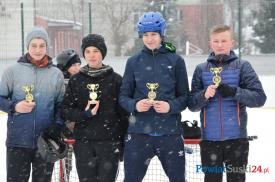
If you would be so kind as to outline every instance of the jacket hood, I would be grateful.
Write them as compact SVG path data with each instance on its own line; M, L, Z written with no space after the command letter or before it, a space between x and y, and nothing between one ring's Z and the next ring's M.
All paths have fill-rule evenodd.
M232 51L231 50L229 55L223 54L219 55L215 55L215 53L213 52L211 52L207 60L207 61L216 65L227 63L228 63L234 60L238 59L238 58L234 52Z

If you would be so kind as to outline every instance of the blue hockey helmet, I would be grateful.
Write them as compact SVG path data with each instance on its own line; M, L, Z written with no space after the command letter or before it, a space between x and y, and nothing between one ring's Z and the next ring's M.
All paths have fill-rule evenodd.
M141 37L143 33L150 32L158 32L161 36L165 36L166 21L165 20L160 12L145 12L139 19L139 21L137 25L138 33L140 37Z

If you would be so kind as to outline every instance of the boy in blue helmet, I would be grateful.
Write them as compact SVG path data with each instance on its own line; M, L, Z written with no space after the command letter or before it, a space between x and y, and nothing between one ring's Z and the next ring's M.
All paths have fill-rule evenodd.
M129 112L132 116L129 121L128 133L125 138L124 162L125 174L124 182L141 182L145 175L151 159L156 155L161 162L162 166L170 181L177 182L185 182L185 163L184 146L181 127L180 129L181 113L187 106L189 92L188 79L184 60L180 56L175 53L175 47L171 44L164 42L166 23L160 12L147 12L141 16L137 25L139 36L143 39L144 47L138 54L129 58L127 62L123 78L119 100L122 107Z

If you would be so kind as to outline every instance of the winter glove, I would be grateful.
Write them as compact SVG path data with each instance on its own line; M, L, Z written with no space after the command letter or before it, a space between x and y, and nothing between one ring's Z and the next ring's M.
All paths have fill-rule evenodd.
M236 94L237 89L236 87L232 87L227 84L222 83L222 84L219 85L217 89L222 96L223 97L234 97Z

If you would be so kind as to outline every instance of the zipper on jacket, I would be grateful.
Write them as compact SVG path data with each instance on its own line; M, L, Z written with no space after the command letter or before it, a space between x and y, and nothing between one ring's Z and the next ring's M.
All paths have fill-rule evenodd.
M223 141L224 137L224 125L223 121L224 122L223 118L222 109L222 97L220 96L218 97L219 101L218 99L219 105L219 113L221 128L221 138ZM223 58L220 58L217 63L217 67L222 67L223 70L224 68L223 69L224 64L223 66L224 63L222 59Z
M35 144L35 140L34 140L36 137L36 131L35 133L36 129L36 107L35 105L33 112L32 110L33 114L33 137L34 137L33 141L33 145L34 149L36 147ZM37 69L39 68L35 67L34 68L34 75L35 73L34 82L34 92L37 90L35 89L37 84ZM35 96L35 93L33 93L33 96ZM34 100L35 101L36 103L36 100ZM33 98L35 99L35 97Z
M155 54L154 50L152 50L153 64L153 69L154 79L154 83L156 80L156 65Z
M153 78L153 82L156 82L157 80L157 76L156 78L157 73L156 75L157 68L156 70L156 63L155 52L156 51L152 50L153 64L153 75L154 73ZM155 119L157 115L156 112L153 112L153 120L155 123ZM154 134L156 134L157 127L156 129L157 126L155 126L154 129Z

